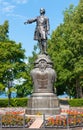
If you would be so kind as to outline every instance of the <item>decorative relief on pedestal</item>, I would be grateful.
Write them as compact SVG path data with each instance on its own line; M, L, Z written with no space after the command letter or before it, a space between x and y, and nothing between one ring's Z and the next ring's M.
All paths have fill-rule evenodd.
M37 79L38 85L40 85L39 89L46 89L48 84L48 74L44 74L40 75L42 74L37 74Z
M50 56L43 55L39 55L36 61L35 62L35 66L33 70L31 71L31 75L33 82L34 92L53 92L54 90L54 86L53 86L56 79L56 75L55 71L52 67L52 62L49 57Z

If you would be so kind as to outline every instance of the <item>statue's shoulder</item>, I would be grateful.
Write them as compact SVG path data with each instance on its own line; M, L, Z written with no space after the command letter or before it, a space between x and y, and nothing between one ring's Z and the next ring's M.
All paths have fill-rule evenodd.
M43 17L47 20L50 19L46 16Z

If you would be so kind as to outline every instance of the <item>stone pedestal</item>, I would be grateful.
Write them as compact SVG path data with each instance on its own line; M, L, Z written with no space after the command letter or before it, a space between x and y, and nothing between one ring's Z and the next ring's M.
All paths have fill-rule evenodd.
M33 93L29 99L28 98L28 103L26 113L29 114L35 114L39 113L48 115L59 114L60 112L59 101L55 93L54 88L54 83L56 80L56 73L54 69L52 67L52 62L49 57L50 56L47 56L43 54L44 55L39 55L36 61L35 60L34 68L31 72L31 76L33 81Z
M60 112L59 101L56 96L55 94L51 93L34 93L34 95L33 93L31 97L28 101L27 115L28 114L34 114L32 115L40 113L41 114L52 115L61 113Z

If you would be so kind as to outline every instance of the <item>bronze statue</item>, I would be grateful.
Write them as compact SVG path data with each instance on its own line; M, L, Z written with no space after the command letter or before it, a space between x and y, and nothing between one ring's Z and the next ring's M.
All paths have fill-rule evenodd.
M49 28L50 30L49 20L45 15L45 9L41 8L40 11L40 16L36 17L37 18L30 19L23 23L26 24L32 24L30 23L36 22L36 26L34 34L34 40L37 40L39 44L40 52L42 54L47 54L46 49L47 51L47 35L49 35Z

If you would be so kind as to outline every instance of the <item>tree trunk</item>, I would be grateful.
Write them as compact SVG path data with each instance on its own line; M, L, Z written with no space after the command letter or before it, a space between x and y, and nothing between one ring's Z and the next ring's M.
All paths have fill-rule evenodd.
M80 85L79 81L79 77L77 80L76 78L76 98L82 98L83 97L82 88Z

